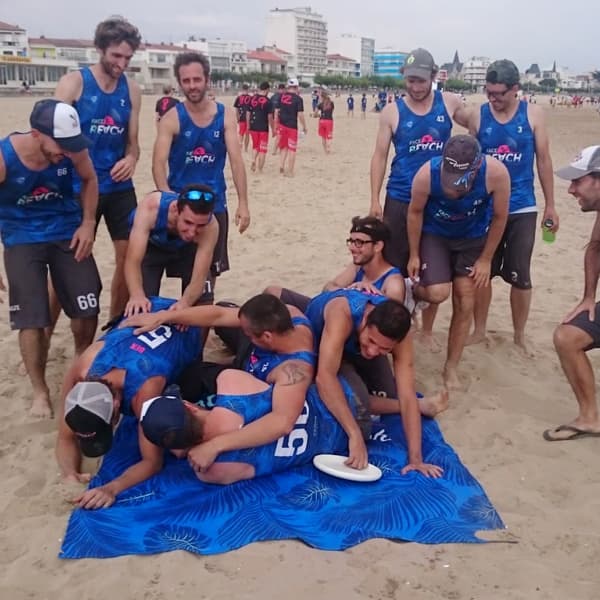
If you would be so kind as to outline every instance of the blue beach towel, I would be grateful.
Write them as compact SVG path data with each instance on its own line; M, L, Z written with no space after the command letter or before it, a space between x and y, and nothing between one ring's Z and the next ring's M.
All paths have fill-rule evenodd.
M406 462L406 444L399 417L390 415L375 423L369 447L369 460L383 470L383 477L375 483L359 483L340 480L320 472L310 464L285 472L225 486L205 484L198 481L186 461L168 457L163 471L149 480L120 494L112 507L95 511L76 509L71 515L59 557L64 558L101 558L132 554L152 554L175 550L185 550L199 554L213 554L229 551L257 541L298 539L315 548L326 550L342 550L372 538L379 538L426 543L481 542L476 531L504 528L503 522L480 485L462 464L454 451L444 440L436 422L423 418L423 448L425 461L443 466L444 474L441 479L429 479L415 472L400 476L400 469ZM125 418L116 433L113 449L105 458L99 472L90 485L94 487L111 480L139 458L136 424L134 418Z

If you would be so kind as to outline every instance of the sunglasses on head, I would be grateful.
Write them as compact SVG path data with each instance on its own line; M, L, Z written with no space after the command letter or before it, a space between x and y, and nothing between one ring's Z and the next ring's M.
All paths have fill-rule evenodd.
M180 195L180 199L188 201L193 201L214 202L215 197L213 193L209 191L196 190L192 189L193 190L188 190Z

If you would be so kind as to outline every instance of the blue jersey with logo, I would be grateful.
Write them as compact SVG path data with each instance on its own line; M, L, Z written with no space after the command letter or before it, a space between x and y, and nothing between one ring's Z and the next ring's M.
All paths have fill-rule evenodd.
M270 350L254 347L244 367L244 370L259 379L266 382L270 373L282 363L289 360L300 360L305 362L314 367L316 366L317 356L315 352L309 351L301 351L290 353L276 353ZM292 318L293 327L302 326L307 326L312 332L312 326L310 321L305 317L298 316Z
M169 173L168 182L170 189L179 192L188 184L202 184L210 186L216 194L215 213L224 212L226 208L226 186L224 173L226 158L226 151L224 122L225 108L223 104L217 102L217 112L210 124L205 127L199 127L195 125L183 102L175 106L179 121L179 133L173 140L169 155Z
M238 462L250 464L255 467L255 475L260 476L285 470L310 462L314 456L324 453L346 453L348 443L347 436L338 422L325 406L320 398L315 383L308 388L303 410L297 420L293 430L288 434L271 443L259 447L225 452L219 455L215 462ZM215 406L229 409L240 415L246 425L272 411L272 386L264 392L245 396L232 396L218 395ZM356 414L355 396L349 385L343 378L338 377L353 414Z
M133 415L131 401L146 380L156 376L164 377L167 385L174 382L184 368L196 358L201 350L201 329L197 327L190 327L185 331L180 331L170 325L162 325L151 331L137 335L133 334L134 327L114 328L100 338L105 344L95 358L86 375L101 377L113 369L126 369L121 408L122 414ZM177 301L153 296L151 312L167 309Z
M435 235L452 239L482 237L487 233L493 213L492 209L492 196L487 192L486 181L487 160L484 160L475 178L472 188L464 197L456 199L447 198L444 194L440 180L442 157L437 157L430 161L431 182L430 193L424 212L423 221L423 231Z
M119 182L115 182L111 177L110 172L116 163L124 157L127 149L129 124L132 108L127 80L124 74L120 76L114 91L110 93L104 92L99 86L90 69L86 67L81 70L83 85L82 93L79 99L73 103L79 114L82 133L91 140L92 145L89 151L98 179L99 193L104 194L132 189L134 184L131 179ZM75 176L75 193L80 193L81 181Z
M536 203L534 192L534 173L535 137L527 116L528 103L520 100L518 109L512 119L504 124L499 123L493 116L488 102L482 105L480 111L480 125L477 137L484 153L493 156L502 162L508 169L511 181L511 192L509 208L509 213L528 212L534 212Z
M73 164L67 157L58 164L52 164L40 171L32 171L23 164L17 154L9 137L0 140L0 151L4 161L6 173L5 180L0 183L0 236L5 247L21 244L38 243L71 239L74 233L81 223L82 217L81 207L74 197L73 188Z
M169 208L172 202L178 200L178 194L171 192L161 192L158 210L157 218L154 226L149 233L148 242L159 248L169 251L176 251L190 244L192 242L186 242L179 237L169 234L168 229L168 218ZM137 209L133 209L129 216L129 228L131 231Z
M388 300L385 296L369 294L361 291L350 289L339 289L333 291L323 292L312 299L309 304L305 313L312 325L317 341L318 346L325 326L324 312L327 305L330 301L336 298L341 297L345 298L349 305L353 326L353 330L344 347L345 352L356 355L361 353L358 342L358 328L363 318L365 310L368 304L376 305Z
M421 166L434 157L442 155L444 145L451 136L452 122L444 103L441 91L435 90L431 110L425 115L421 116L413 113L402 98L396 100L399 117L398 126L393 136L395 155L392 162L387 188L387 194L391 199L407 203L410 202L412 182L415 175Z
M402 272L396 267L392 267L377 279L370 284L381 292L387 278L393 275L398 275L402 276ZM361 266L357 271L353 283L361 282L365 278L365 274L364 270Z

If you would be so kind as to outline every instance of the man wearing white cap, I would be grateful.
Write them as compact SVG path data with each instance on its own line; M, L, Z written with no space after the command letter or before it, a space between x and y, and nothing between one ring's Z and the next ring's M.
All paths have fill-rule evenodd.
M596 215L590 241L586 248L584 258L584 270L585 278L583 298L565 317L554 333L554 344L564 372L575 394L579 407L579 415L569 423L545 431L543 435L547 441L558 441L573 440L585 437L600 437L600 420L596 398L594 373L586 352L591 349L600 347L600 309L596 299L596 292L600 271L600 146L596 145L585 148L571 164L556 171L556 176L570 181L568 192L577 199L583 212L595 212Z
M13 133L0 141L0 234L4 248L4 259L9 288L9 309L11 328L19 331L19 342L22 358L33 388L31 415L47 417L53 413L45 374L49 339L44 330L52 326L47 280L49 271L58 299L71 321L76 357L93 341L97 323L101 283L91 251L94 239L95 215L98 197L97 179L88 151L89 141L82 135L77 111L71 106L53 99L45 99L36 103L30 117L31 131L27 133ZM76 172L81 180L81 197L79 202L74 198L73 177Z
M279 141L278 145L280 152L280 173L290 177L294 176L294 170L298 138L298 120L303 128L303 134L308 133L304 116L303 98L298 94L299 84L297 78L290 78L287 83L287 91L281 93L276 114L276 119L279 124Z

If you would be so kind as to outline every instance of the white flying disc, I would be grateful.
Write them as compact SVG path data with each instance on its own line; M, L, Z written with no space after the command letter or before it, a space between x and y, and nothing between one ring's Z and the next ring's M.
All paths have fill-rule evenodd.
M313 465L319 470L327 474L340 478L353 481L366 482L376 481L382 477L382 471L377 467L369 463L367 468L361 470L350 467L344 464L349 457L331 454L320 454L313 457Z

